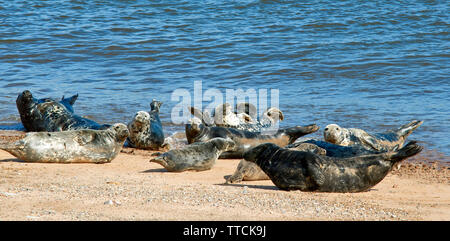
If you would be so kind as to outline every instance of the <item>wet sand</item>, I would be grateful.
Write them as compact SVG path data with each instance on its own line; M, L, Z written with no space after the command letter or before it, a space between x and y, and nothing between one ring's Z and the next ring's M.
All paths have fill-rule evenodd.
M0 220L242 220L450 220L450 169L422 153L404 162L399 170L394 170L382 181L367 192L357 193L315 193L296 191L283 191L276 188L270 180L260 181L247 181L237 184L225 185L224 177L233 173L240 160L236 159L220 159L210 171L196 172L170 173L157 164L149 162L152 152L126 148L111 163L101 164L61 164L27 163L19 160L5 151L0 151ZM0 141L9 141L19 138L22 133L13 131L0 131Z

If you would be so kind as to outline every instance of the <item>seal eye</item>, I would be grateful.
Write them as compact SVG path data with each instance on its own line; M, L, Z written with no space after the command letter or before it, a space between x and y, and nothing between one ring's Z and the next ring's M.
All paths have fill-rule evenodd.
M339 130L339 128L336 128L336 130Z
M325 131L328 131L328 128L325 128Z

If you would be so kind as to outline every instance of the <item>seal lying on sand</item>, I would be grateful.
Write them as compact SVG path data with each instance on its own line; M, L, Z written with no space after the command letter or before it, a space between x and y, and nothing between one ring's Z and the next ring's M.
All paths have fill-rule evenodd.
M123 124L118 123L105 130L80 130L57 132L28 132L24 138L13 143L1 145L0 148L10 153L19 159L29 162L58 163L104 163L109 162L116 157L122 148L125 140L129 133L127 127Z
M151 109L150 113L143 111L138 111L132 121L128 124L128 128L130 132L130 134L127 140L128 144L132 147L140 149L145 149L158 150L164 143L164 135L162 125L159 116L159 112L162 102L153 99L150 105Z
M253 162L250 162L243 159L239 163L236 170L233 175L224 177L227 184L232 183L238 183L244 180L245 181L267 180L271 179ZM314 153L318 155L326 155L326 150L319 147L313 144L307 143L302 143L291 147L287 149L302 151L306 151Z
M202 124L193 123L191 124L186 124L185 132L189 144L196 142L204 142L214 138L219 137L232 140L237 144L233 151L226 152L221 155L220 158L241 158L244 151L247 149L263 143L275 143L281 146L285 146L294 142L297 138L317 131L320 128L314 124L302 127L303 126L298 126L279 130L272 134L262 134L259 132L251 132L232 128L218 127L209 127Z
M399 128L382 133L370 134L361 129L353 128L343 128L335 124L331 124L326 126L324 130L324 137L325 141L342 146L346 146L355 145L355 144L364 146L365 148L377 151L390 151L397 150L394 148L401 148L405 141L408 136L417 128L424 122L422 121L415 120Z
M326 142L311 139L303 142L297 142L288 145L284 147L286 149L302 151L308 151L314 153L318 155L325 155L331 157L345 158L371 154L378 154L382 152L377 151L369 150L360 145L345 146L341 146ZM248 161L242 160L239 164L236 170L232 176L226 178L226 183L237 183L243 181L268 180L269 178L256 164Z
M218 126L232 128L249 131L260 131L274 127L277 122L284 119L283 113L278 108L272 107L266 110L258 121L256 117L256 108L252 105L248 103L238 103L236 107L237 112L233 112L230 103L226 103L218 106L215 109L211 117L206 109L204 112L194 107L188 107L191 114L202 121L207 126Z
M202 171L211 169L222 152L234 149L235 143L231 140L220 138L214 138L206 142L200 143L194 143L187 146L181 149L176 149L168 151L153 159L149 162L154 162L161 165L170 172L179 172L191 170Z
M277 187L283 190L317 191L322 192L360 192L365 191L377 184L388 174L394 164L414 155L420 152L423 148L412 141L397 151L347 158L335 158L318 155L308 152L296 151L284 149L272 143L266 143L255 147L249 150L244 153L244 159L257 164L270 178Z
M66 104L72 107L70 103L75 101L76 98L63 99L61 103L49 98L41 99L37 99L33 97L30 91L26 90L18 96L16 103L22 123L27 131L34 131L32 132L45 131L51 132L58 131L86 129L105 129L111 126L109 125L101 125L93 121L74 114L72 108L66 108Z

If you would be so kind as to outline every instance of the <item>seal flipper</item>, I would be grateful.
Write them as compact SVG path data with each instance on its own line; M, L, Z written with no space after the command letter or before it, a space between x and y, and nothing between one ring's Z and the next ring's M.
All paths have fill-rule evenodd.
M315 124L310 124L312 125L304 126L298 126L285 129L281 131L283 132L289 136L289 144L291 144L298 138L308 134L316 132L320 128Z
M376 140L371 136L367 138L360 138L360 140L363 144L368 146L374 150L375 151L384 151L382 150L383 148L378 145Z
M243 169L243 161L241 161L238 165L238 166L236 170L232 175L227 178L225 178L226 180L226 184L234 183L238 183L242 181L244 177L244 173L242 169Z
M69 98L65 98L63 94L61 101L62 102L66 102L70 104L70 105L74 105L79 95L78 92L77 94L72 96L72 97Z
M206 125L206 126L210 126L214 124L214 121L209 114L209 112L205 110L204 112L194 107L188 107L190 113L202 121L202 123Z
M308 164L307 169L313 180L317 186L316 189L321 186L325 183L325 177L321 170L318 163L314 160L313 162L308 162Z
M81 147L82 146L86 145L90 143L94 140L96 139L97 135L96 133L90 132L91 133L82 132L82 134L78 135L77 135L74 137L74 141L78 143Z
M400 127L397 131L397 134L402 137L406 139L407 135L408 136L416 129L422 124L423 124L423 121L415 120L414 120L409 123Z
M78 94L76 94L69 98L65 98L64 94L60 102L60 103L64 105L69 112L74 113L73 106L76 101L78 97Z
M24 152L25 145L22 139L12 143L4 143L0 144L0 149L1 149L7 152L20 159L23 159L25 153Z
M418 142L414 141L409 141L404 147L393 153L389 160L394 164L419 153L423 150L423 147L420 146L416 144Z

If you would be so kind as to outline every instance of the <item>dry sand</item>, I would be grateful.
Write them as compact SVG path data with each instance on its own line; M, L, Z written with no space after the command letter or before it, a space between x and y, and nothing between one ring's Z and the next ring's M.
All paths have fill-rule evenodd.
M59 164L25 163L6 152L0 150L0 220L450 220L450 168L436 162L431 165L426 155L422 153L405 162L399 170L394 170L382 181L367 192L357 193L313 193L297 191L283 191L276 188L270 180L262 181L245 181L239 184L224 185L224 177L233 173L240 160L219 160L212 170L199 172L170 173L157 164L148 162L153 152L126 148L111 163L101 164ZM22 133L13 131L1 131L0 139L12 140L19 137Z

